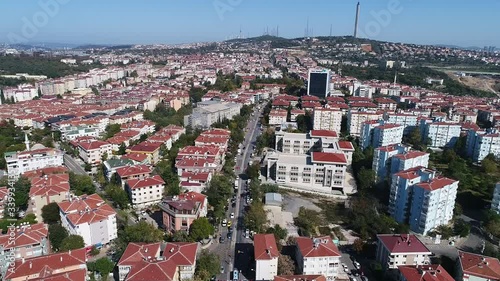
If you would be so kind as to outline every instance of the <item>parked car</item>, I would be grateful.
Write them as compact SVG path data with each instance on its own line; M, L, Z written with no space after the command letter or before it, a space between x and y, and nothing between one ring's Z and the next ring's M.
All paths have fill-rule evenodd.
M362 266L358 263L360 262L354 261L353 262L353 263L356 269L360 269L361 267Z
M230 218L234 218L235 216L233 211L230 215Z
M227 219L224 219L222 222L222 226L225 227L226 227L228 222L227 223Z
M219 244L220 242L221 244L225 242L225 238L222 236L220 236L219 240Z

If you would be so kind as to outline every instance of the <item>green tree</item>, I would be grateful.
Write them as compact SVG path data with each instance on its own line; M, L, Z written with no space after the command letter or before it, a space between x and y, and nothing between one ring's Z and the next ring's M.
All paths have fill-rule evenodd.
M107 277L113 270L115 265L110 259L106 257L102 257L102 258L97 259L94 263L93 269L95 269L95 272L99 272L99 274L103 277L107 278Z
M164 235L162 231L156 228L151 224L143 220L142 220L136 224L132 225L126 226L124 230L124 240L126 243L135 242L153 243L162 241Z
M453 228L454 235L457 235L461 237L466 237L469 235L470 231L470 224L469 224L462 219L459 219L455 220Z
M321 221L320 213L314 210L308 209L304 207L300 207L298 215L294 220L295 224L299 229L301 236L314 236L316 232L316 228L322 224L322 219Z
M110 197L114 203L116 207L117 207L121 209L128 209L129 205L129 200L128 193L120 186L116 184L110 184L106 187L105 191L106 195Z
M125 155L126 153L126 147L125 143L121 143L118 150L117 154L120 155Z
M207 238L212 235L214 234L214 229L213 225L211 225L207 218L203 217L201 217L193 221L189 229L189 235L193 241L200 241Z
M291 257L287 255L280 254L278 258L278 275L294 275L295 273L295 263Z
M92 246L92 248L90 252L90 255L93 256L97 256L100 252L100 251L96 246Z
M60 248L61 251L65 251L83 248L85 246L84 241L82 236L76 235L70 235L68 236L62 240Z
M43 219L43 222L47 224L52 224L59 223L60 221L59 207L57 203L56 202L52 202L42 207L42 213L41 215Z
M181 230L173 232L171 235L170 235L168 240L174 242L191 242L193 241L189 235L187 231Z
M288 231L280 226L280 225L277 224L273 227L268 228L266 232L274 234L276 241L285 240L288 234Z
M121 131L121 125L119 124L109 124L111 125L107 125L105 129L105 134L106 132L105 138L108 139L112 137Z
M215 253L212 253L205 249L203 249L196 261L195 276L201 280L210 280L212 276L219 274L220 266L221 266L219 258Z
M69 175L69 182L71 190L73 190L77 196L79 196L85 194L89 195L95 193L95 187L93 184L92 179L90 176L86 175L79 175L72 172L70 172Z
M267 222L267 215L263 207L263 203L259 201L255 200L250 206L244 218L244 222L247 228L258 233L262 233Z
M253 163L252 165L248 166L246 172L247 176L251 179L255 179L259 177L260 175L260 164L258 163Z
M486 158L481 161L481 166L484 172L489 174L496 173L498 169L497 170L497 165L495 161L489 158Z
M354 240L353 245L353 249L357 252L355 253L361 254L363 251L365 246L365 242L362 240L358 238L359 239Z
M29 179L23 176L22 176L13 184L14 190L14 200L16 207L25 210L27 207L28 202L29 198L29 192L31 187L31 183Z
M366 190L374 185L375 181L375 172L371 169L369 170L364 167L362 167L358 173L358 189L362 191Z
M68 233L67 231L64 227L59 224L51 224L48 229L49 239L51 245L53 250L55 251L59 251L61 247L63 240L68 237Z

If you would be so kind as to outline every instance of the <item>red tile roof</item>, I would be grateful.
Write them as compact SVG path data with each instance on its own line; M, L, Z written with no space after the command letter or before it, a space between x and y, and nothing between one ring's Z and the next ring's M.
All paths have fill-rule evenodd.
M274 277L274 281L326 281L326 277L322 275L280 275Z
M102 141L90 139L85 139L87 140L75 141L77 144L77 145L86 151L97 149L107 145L110 145L110 143Z
M451 179L450 178L442 177L436 177L427 182L418 183L417 186L429 191L433 191L442 188L459 181Z
M341 150L348 151L353 151L355 150L352 143L349 141L340 141L339 140L338 145Z
M19 248L36 244L40 244L43 238L47 239L48 235L48 225L41 223L30 225L19 226L14 229L9 228L6 234L0 236L0 245L5 249L9 249L13 247Z
M412 159L414 158L421 157L427 155L428 155L428 153L420 151L414 150L404 153L398 154L397 153L394 157L398 158L402 160Z
M336 256L340 257L341 256L340 252L337 247L329 236L322 237L313 238L303 237L297 237L296 242L297 246L303 257L331 257Z
M426 253L431 254L430 250L414 235L408 234L379 234L377 236L379 240L391 254L400 253Z
M40 196L45 197L57 195L69 192L70 188L69 181L69 174L53 174L51 175L46 175L40 178L33 178L31 181L31 187L29 193L29 197L36 196Z
M71 272L73 268L77 267L86 269L86 248L75 250L43 256L27 259L23 262L22 260L16 260L14 268L17 270L7 272L4 278L7 280L17 278L25 280L33 280L51 277L53 272L60 274L67 272Z
M75 226L80 224L87 223L93 223L97 221L103 220L107 220L111 216L115 216L116 212L97 194L93 194L89 196L83 195L72 200L58 203L60 209L65 215L68 220Z
M67 173L69 172L68 168L67 168L63 166L58 166L54 167L48 167L32 171L24 172L23 176L29 179L38 178L42 177L43 175L58 174L62 174Z
M146 154L138 153L128 153L124 155L123 154L122 158L129 159L133 161L135 161L141 163L145 161L148 157Z
M45 277L33 279L30 280L33 281L86 281L87 273L86 267L85 268L79 269L72 271L53 275L49 277Z
M158 175L153 175L155 176L145 178L143 179L138 179L136 178L127 180L127 184L130 189L135 189L142 188L159 185L165 185L165 183L162 178Z
M342 153L321 152L312 152L311 154L312 158L312 162L323 162L332 163L347 164L347 160L344 154Z
M500 263L498 259L494 258L471 253L460 251L458 251L460 265L463 273L473 276L480 277L486 279L496 280L500 280Z
M420 265L416 266L414 265L410 265L398 266L399 271L404 277L406 281L453 281L455 280L441 265L437 264L433 264L431 265Z
M138 152L144 152L151 153L157 150L159 150L162 144L163 143L157 142L149 142L145 141L133 146L128 148L127 151Z
M311 130L310 133L311 137L334 137L334 138L338 137L338 136L337 132L328 130Z
M145 174L150 176L153 170L152 166L140 164L142 165L137 165L121 167L117 169L116 168L116 173L122 178L128 177L136 175L143 175Z
M275 238L273 234L254 234L254 254L255 260L268 260L279 257L280 254L277 247Z

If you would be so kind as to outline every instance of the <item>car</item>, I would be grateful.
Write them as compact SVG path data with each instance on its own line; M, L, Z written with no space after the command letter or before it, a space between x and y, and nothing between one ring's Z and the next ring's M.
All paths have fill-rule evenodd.
M345 272L349 271L348 270L348 268L346 264L344 263L342 263L342 266Z
M227 226L228 221L225 219L222 221L222 225L223 227Z
M357 277L359 276L359 271L355 269L354 269L351 271L352 275L353 275Z
M230 214L230 218L234 218L235 214L234 216L234 212L233 212Z
M231 227L232 223L232 221L228 221L227 223L227 227Z
M220 272L223 273L225 272L225 270L223 266L220 267Z
M221 243L221 244L225 242L225 239L222 235L219 239L219 243Z
M361 276L361 280L364 281L369 281L369 279L365 276Z
M231 240L232 238L232 232L228 232L227 235L228 240Z
M358 263L360 262L354 261L353 260L353 265L354 265L356 269L360 269L361 267L362 266Z

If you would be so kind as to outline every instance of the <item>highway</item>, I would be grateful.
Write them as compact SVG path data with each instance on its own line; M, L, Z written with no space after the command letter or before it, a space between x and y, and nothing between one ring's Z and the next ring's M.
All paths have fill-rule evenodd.
M235 269L242 270L242 274L238 275L240 280L249 279L241 275L251 271L252 258L253 252L252 240L245 238L244 211L246 204L245 200L246 190L246 177L245 172L251 157L253 150L253 146L260 132L258 125L261 113L265 105L261 105L261 109L255 106L254 113L248 121L245 131L245 138L241 146L243 149L241 154L237 156L235 168L236 177L239 179L238 188L235 193L236 197L236 202L235 207L229 206L226 218L232 222L232 227L236 230L232 232L230 241L227 242L228 228L220 226L219 236L223 236L226 242L222 244L217 243L213 251L217 253L221 259L221 264L225 272L218 275L216 280L229 280L232 276L231 272ZM231 213L234 213L234 219L229 218Z

